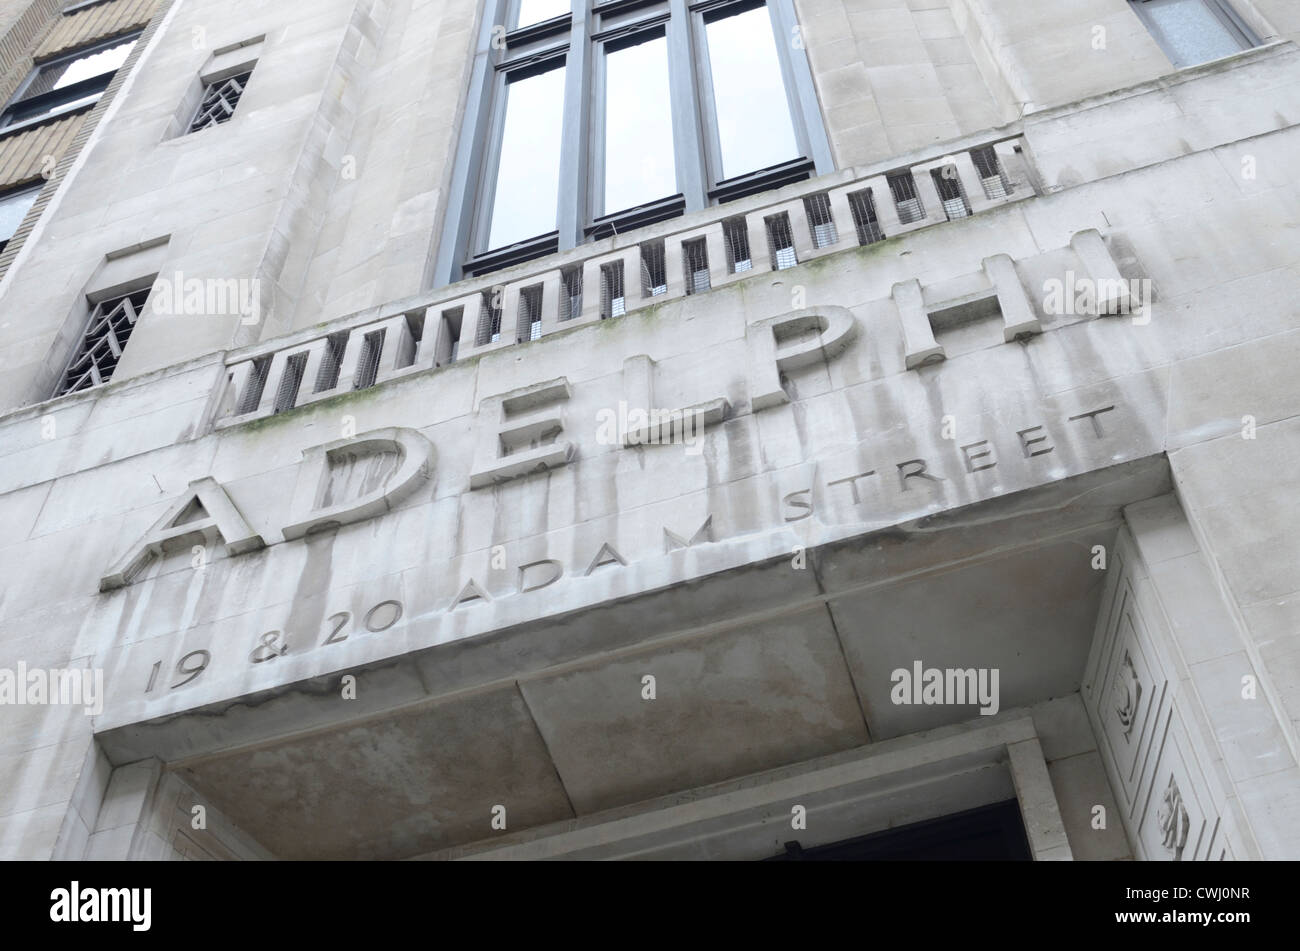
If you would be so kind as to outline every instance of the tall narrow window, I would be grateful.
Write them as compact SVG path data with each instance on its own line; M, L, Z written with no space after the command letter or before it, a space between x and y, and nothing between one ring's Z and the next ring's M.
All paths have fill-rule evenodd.
M711 96L722 178L727 179L776 165L799 156L800 150L797 144L768 10L762 5L737 13L726 10L716 18L706 18L706 45L711 85Z
M57 57L37 65L25 80L0 116L0 129L40 122L62 114L89 108L103 95L117 70L127 59L138 37L138 33L95 44L79 51Z
M96 386L109 381L115 371L150 294L150 286L127 294L103 299L94 305L80 342L54 394L58 396Z
M667 40L660 29L656 34L638 36L631 45L605 48L604 181L602 214L617 212L676 194L671 103L669 84Z
M498 248L555 230L558 193L565 69L563 64L543 72L511 78L505 84L503 126L495 174L488 248Z
M1151 33L1175 66L1181 68L1198 64L1232 54L1259 44L1259 40L1238 16L1226 0L1129 0Z

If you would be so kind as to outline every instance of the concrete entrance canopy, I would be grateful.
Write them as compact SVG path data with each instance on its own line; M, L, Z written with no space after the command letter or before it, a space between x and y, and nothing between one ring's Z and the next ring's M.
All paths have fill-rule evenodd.
M158 757L274 855L284 858L408 857L781 767L946 724L985 720L977 704L893 704L892 671L913 666L998 669L1001 709L1006 712L1078 693L1106 575L1093 567L1095 546L1112 547L1124 505L1169 491L1168 465L1157 456L808 550L806 569L792 570L790 557L710 574L692 584L448 643L165 717L110 726L98 738L114 762ZM356 700L341 699L343 675L354 675ZM504 807L505 829L492 826L495 807ZM412 619L407 636L418 639L420 620ZM998 800L976 796L962 808Z

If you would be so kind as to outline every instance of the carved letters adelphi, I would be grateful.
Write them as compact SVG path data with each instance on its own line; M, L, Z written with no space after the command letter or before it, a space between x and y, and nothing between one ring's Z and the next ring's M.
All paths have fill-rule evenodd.
M435 465L435 447L419 432L411 428L391 427L304 449L282 538L293 541L317 530L364 520L383 514L427 482ZM572 463L576 448L566 437L564 410L572 395L568 380L562 377L482 398L478 407L477 444L468 489L478 489ZM857 333L857 320L846 307L821 305L758 321L746 327L750 406L755 413L789 404L782 373L834 360L851 345ZM208 545L220 540L229 556L264 545L214 478L199 479L100 581L102 591L128 585L163 549L200 535ZM624 361L625 403L644 412L646 423L624 428L616 442L624 446L675 440L687 434L683 420L690 417L692 439L705 427L723 421L730 407L722 397L667 412L669 423L652 415L654 362L643 353ZM896 463L899 493L943 483L924 458ZM965 476L978 476L1000 464L986 438L959 447ZM551 559L545 559L520 568L519 593L549 586L560 578ZM1055 452L1040 425L1016 431L1026 460ZM828 487L846 486L856 505L865 504L868 477L884 478L873 469L830 481ZM714 539L714 526L708 520L690 539L665 530L665 553ZM1099 418L1117 407L1110 405L1068 417L1071 423L1087 422L1099 442L1107 436ZM811 488L786 495L784 503L801 511L786 522L812 517ZM1141 690L1132 682L1116 697L1121 718L1134 716ZM489 601L470 581L454 603ZM627 561L602 550L588 570Z

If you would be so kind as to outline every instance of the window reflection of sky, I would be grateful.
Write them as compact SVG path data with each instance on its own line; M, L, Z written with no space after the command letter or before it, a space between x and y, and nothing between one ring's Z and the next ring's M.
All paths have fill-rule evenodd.
M676 189L666 39L660 38L609 53L606 58L605 173L604 213L613 213L675 194Z
M570 0L520 0L517 28L528 26L570 12Z
M76 60L69 64L51 88L58 89L107 73L115 72L124 62L135 44L131 41Z
M724 178L730 178L783 162L799 156L770 19L766 6L708 23L706 30Z
M565 68L561 67L507 84L505 126L500 147L496 186L488 247L496 248L552 231L556 228Z

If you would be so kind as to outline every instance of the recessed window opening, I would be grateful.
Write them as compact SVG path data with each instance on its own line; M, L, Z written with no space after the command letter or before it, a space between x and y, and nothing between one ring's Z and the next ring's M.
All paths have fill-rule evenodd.
M686 291L688 295L701 293L709 290L711 286L707 253L706 238L701 238L685 242L682 246L685 271L687 278Z
M663 295L667 292L666 264L664 242L658 241L641 245L642 297L651 297Z
M916 183L910 171L886 177L902 224L910 224L923 220L926 216L925 210L916 189Z
M739 273L751 270L753 266L749 244L747 221L743 218L731 218L723 221L722 225L729 273Z
M764 219L768 238L771 258L771 266L774 271L793 267L798 263L788 213L783 212Z
M602 320L623 316L626 312L626 304L624 292L624 283L623 264L620 260L601 265L601 307L600 312Z
M362 349L355 374L353 390L358 390L370 387L375 384L386 333L384 328L364 334Z
M864 189L848 194L848 200L859 244L864 246L884 240L885 236L879 224L871 190Z
M830 199L827 192L805 197L804 204L815 248L819 249L834 245L838 240L838 235L831 211Z

